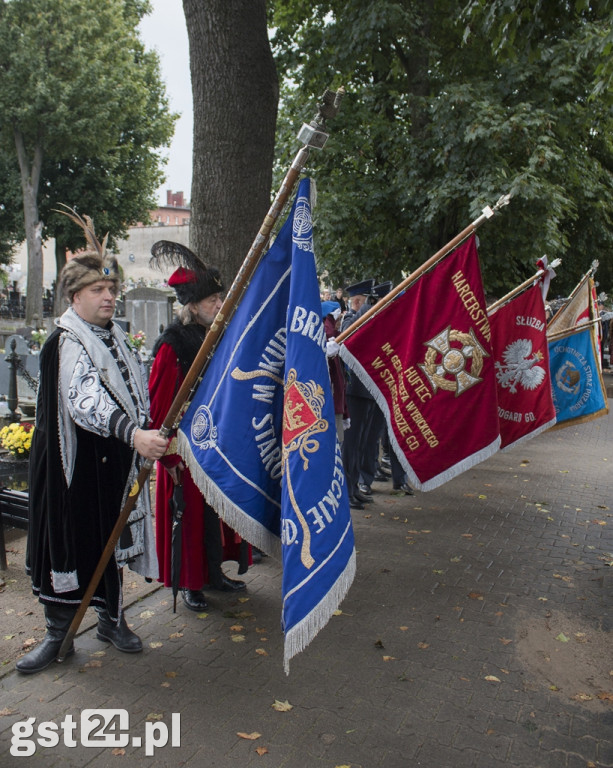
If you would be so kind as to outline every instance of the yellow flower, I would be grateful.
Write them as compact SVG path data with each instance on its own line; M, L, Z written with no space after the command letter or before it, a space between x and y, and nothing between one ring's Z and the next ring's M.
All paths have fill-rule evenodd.
M27 422L23 424L17 423L13 423L0 429L0 445L12 455L17 457L24 458L28 456L30 451L34 427Z

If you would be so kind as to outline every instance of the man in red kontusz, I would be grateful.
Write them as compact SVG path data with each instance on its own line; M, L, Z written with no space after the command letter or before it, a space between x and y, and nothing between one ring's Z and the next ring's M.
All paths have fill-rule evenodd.
M172 439L168 450L158 464L156 491L156 543L160 570L159 579L167 586L171 586L172 520L171 500L176 483L182 483L185 508L182 520L182 547L180 580L181 596L187 608L196 611L206 610L208 606L203 591L203 587L224 591L237 591L245 589L245 582L228 578L222 570L222 561L233 560L239 561L239 574L246 572L250 558L250 548L233 530L223 523L197 487L176 449L176 439ZM152 425L161 426L178 390L222 304L223 287L218 270L208 267L189 249L178 243L159 241L152 246L151 266L160 268L166 265L178 266L168 280L182 307L176 320L165 329L154 345L149 385Z

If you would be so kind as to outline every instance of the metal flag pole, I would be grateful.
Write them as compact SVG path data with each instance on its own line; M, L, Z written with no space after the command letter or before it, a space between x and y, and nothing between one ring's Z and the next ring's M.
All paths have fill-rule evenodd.
M539 269L534 275L522 283L500 299L495 302L487 308L488 316L501 306L506 303L519 294L525 289L532 285L536 280L547 272L547 269ZM561 259L557 258L549 266L550 269L554 269L561 264Z
M482 214L406 278L384 297L375 304L350 326L335 338L336 343L340 344L355 332L374 315L379 312L411 284L424 273L430 269L469 236L483 223L490 218L501 208L505 206L510 202L511 196L507 194L500 197L493 207L487 206L482 210Z
M193 389L202 377L216 347L241 299L257 267L271 236L272 229L279 218L306 163L311 149L323 149L328 138L326 121L337 116L345 90L341 87L335 92L327 89L319 102L317 113L311 122L303 124L297 136L303 145L298 151L261 226L259 231L232 284L221 307L175 397L159 430L161 436L166 437L177 427L183 410ZM145 460L106 544L96 568L57 655L57 662L64 661L96 589L130 515L153 467L153 461Z

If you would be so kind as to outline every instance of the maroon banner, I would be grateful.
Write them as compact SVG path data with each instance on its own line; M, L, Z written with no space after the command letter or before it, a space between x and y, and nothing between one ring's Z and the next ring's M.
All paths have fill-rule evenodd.
M492 336L492 346L495 362L501 442L501 448L508 448L532 437L553 426L556 421L555 407L552 399L545 309L540 284L538 283L494 311L489 317Z
M474 235L408 286L402 293L344 341L340 354L354 374L358 376L373 395L386 416L390 441L413 487L425 491L432 490L496 452L500 444L496 396L496 383L490 340L490 328L486 310L475 240Z

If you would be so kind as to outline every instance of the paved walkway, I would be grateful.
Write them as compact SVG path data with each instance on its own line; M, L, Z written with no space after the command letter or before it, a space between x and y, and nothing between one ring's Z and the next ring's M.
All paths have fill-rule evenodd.
M128 764L136 768L174 766L296 768L469 768L580 768L613 766L613 415L580 426L547 433L510 452L497 455L434 492L408 497L392 497L388 484L376 483L376 502L354 516L358 554L356 579L340 613L292 663L289 677L283 673L280 616L280 565L269 557L249 571L246 599L214 594L208 616L180 609L173 615L169 590L157 590L129 608L128 619L146 643L144 653L128 657L96 640L91 628L78 636L76 655L30 678L9 670L0 681L0 766L99 767ZM130 724L118 723L129 743L125 746L84 746L83 709L124 709ZM33 756L11 756L12 726L30 719L35 737L21 739L23 752L36 736L42 741ZM42 746L50 736L60 736L58 746ZM44 733L43 721L61 729Z

